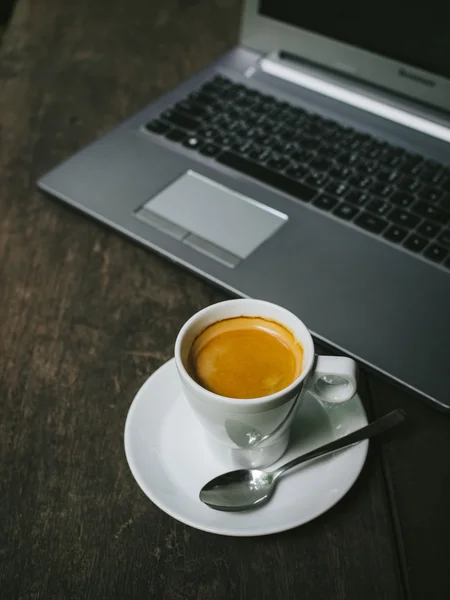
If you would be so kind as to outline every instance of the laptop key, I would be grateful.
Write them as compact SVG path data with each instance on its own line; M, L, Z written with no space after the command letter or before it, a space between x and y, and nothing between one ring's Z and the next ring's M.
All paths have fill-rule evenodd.
M447 224L449 222L450 214L443 210L439 208L432 206L427 203L423 201L418 201L412 205L411 210L420 215L431 220L436 221L443 224Z
M201 154L208 157L213 157L217 155L220 151L220 148L214 144L209 142L207 142L200 146L199 150L200 154Z
M336 148L333 144L326 142L322 142L319 148L318 149L320 156L329 158L330 159L334 159L334 158L336 154ZM350 167L346 167L342 165L339 165L335 164L336 167L348 168L350 173L351 170Z
M322 188L326 185L329 179L328 175L319 171L310 171L309 176L305 179L306 183L316 188Z
M375 216L369 213L364 212L359 216L355 219L354 223L360 227L370 232L375 233L380 233L387 227L388 223L386 220Z
M440 230L440 226L436 224L429 221L425 221L418 227L417 231L419 234L430 239L434 237L438 234Z
M349 190L349 186L345 183L338 182L336 181L332 181L327 185L326 190L329 193L338 197L343 197Z
M406 227L412 229L416 227L419 223L421 219L415 215L405 211L398 209L393 209L388 215L389 219L395 224Z
M448 170L449 169L446 169L442 180L440 184L440 187L445 191L449 193L450 193L450 174Z
M320 195L313 203L313 205L321 209L321 210L328 211L332 210L338 203L337 199L330 196L324 195Z
M364 163L364 159L360 156L358 152L342 152L337 158L340 163L347 165L353 165L362 164Z
M401 163L399 167L403 173L404 172L407 175L411 173L412 169L414 169L424 161L421 156L408 153L404 159Z
M414 252L421 252L425 247L428 243L428 240L416 234L411 234L404 243L404 247Z
M445 194L440 200L439 203L439 207L450 212L450 193L447 193L449 194Z
M380 166L378 161L372 160L367 161L358 167L360 171L370 175L374 174L378 174L378 173Z
M310 163L311 168L312 168L319 171L325 171L329 169L332 165L333 164L331 160L317 156L317 157L313 159Z
M353 168L335 163L332 167L329 172L330 176L334 178L341 179L345 179L349 177L354 174Z
M205 107L200 104L195 104L197 103L185 101L177 104L173 108L177 110L180 110L181 114L192 117L192 118L201 120L208 117L208 112Z
M435 262L442 262L450 252L447 249L437 244L432 244L424 251L424 256Z
M370 202L366 207L369 211L380 216L384 215L388 212L391 207L388 203L381 200L375 199Z
M253 162L231 152L227 151L216 157L217 162L236 170L295 197L300 200L307 202L311 201L317 194L318 191L308 186Z
M407 230L395 225L393 225L382 235L391 242L398 243L402 242L409 232Z
M379 169L375 174L377 178L380 182L391 183L395 182L396 179L400 176L398 171L392 170Z
M173 128L166 134L166 138L170 140L170 141L179 142L183 140L186 136L186 131L180 130L182 129Z
M265 147L253 145L248 152L248 156L254 161L259 163L263 163L268 160L271 156L271 151ZM242 145L242 141L240 141L235 144L231 144L231 149L239 152L239 150Z
M423 189L418 194L420 198L426 201L434 203L439 201L443 194L443 193L444 192L437 188L432 187L428 187Z
M438 236L437 241L447 247L450 248L450 229L446 229Z
M364 192L357 190L352 190L346 195L345 200L359 207L365 205L368 201L372 199L372 196Z
M400 192L396 192L398 193L395 193L391 196L390 201L391 202L397 206L404 208L406 208L411 205L414 201L414 197L411 195L406 193Z
M308 136L304 136L301 142L301 146L305 149L309 150L313 150L319 147L320 146L320 142L319 138Z
M281 171L286 168L289 164L289 163L288 159L282 156L272 156L266 163L268 167L276 171Z
M382 157L382 161L385 166L396 168L395 167L401 168L402 163L402 159L401 155L387 155Z
M360 174L362 175L356 175L350 178L350 183L356 187L363 189L369 188L369 186L373 183L373 179L364 175Z
M169 129L169 125L158 119L156 119L146 124L146 129L150 132L159 135L166 133Z
M393 186L384 184L385 183L375 183L370 187L370 191L377 196L384 198L388 198L393 194L394 190Z
M293 178L294 179L303 179L308 175L309 171L307 167L300 165L295 165L291 164L291 166L287 169L286 170L286 174Z
M425 163L425 162L423 159L422 161L418 163L412 167L409 173L411 175L418 175L422 173Z
M359 210L354 206L350 204L345 203L341 203L333 212L333 214L344 220L351 220L358 214Z
M164 120L177 127L187 130L193 130L197 129L199 125L199 121L181 113L173 110L169 110L162 114L161 116Z
M293 150L292 154L291 154L290 158L297 163L304 163L304 164L308 163L311 157L310 153L303 150L301 150L297 148L297 149Z
M204 138L208 140L210 140L214 138L217 134L218 130L214 127L206 126L208 127L203 127L198 129L198 134L202 136Z
M411 193L417 193L420 189L422 187L420 182L417 178L406 176L396 182L397 187L403 191Z

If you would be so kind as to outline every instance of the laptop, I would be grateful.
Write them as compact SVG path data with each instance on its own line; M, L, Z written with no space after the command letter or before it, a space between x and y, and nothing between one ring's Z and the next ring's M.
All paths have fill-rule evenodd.
M398 382L442 410L450 410L449 374L450 362L450 37L437 0L418 8L403 0L382 1L370 6L348 0L302 3L289 0L246 0L243 17L241 44L40 178L39 188L238 296L262 298L284 306L303 318L315 337Z

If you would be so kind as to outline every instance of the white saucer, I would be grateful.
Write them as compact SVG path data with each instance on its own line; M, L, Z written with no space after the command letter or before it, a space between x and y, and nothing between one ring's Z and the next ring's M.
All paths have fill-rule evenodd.
M214 477L236 467L232 464L220 463L207 450L202 427L197 421L182 393L174 358L155 372L144 384L133 401L126 420L124 441L127 460L137 482L147 496L161 509L176 519L195 528L218 534L237 536L258 536L283 531L304 524L325 512L343 497L356 480L364 464L368 447L367 440L349 448L292 470L281 479L271 501L259 509L239 513L219 512L204 505L198 497L201 486ZM358 395L343 405L324 407L309 394L304 400L297 414L288 451L280 460L281 464L307 451L350 432L367 424L367 418Z

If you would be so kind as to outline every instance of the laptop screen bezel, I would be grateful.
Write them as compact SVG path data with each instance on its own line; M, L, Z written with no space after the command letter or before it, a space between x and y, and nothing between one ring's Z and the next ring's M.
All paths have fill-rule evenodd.
M343 43L298 27L289 25L261 15L258 10L259 0L246 0L241 31L241 43L255 50L265 53L282 50L292 53L319 66L334 70L344 76L349 76L438 109L450 114L450 80L435 74L399 61L393 60L348 44Z

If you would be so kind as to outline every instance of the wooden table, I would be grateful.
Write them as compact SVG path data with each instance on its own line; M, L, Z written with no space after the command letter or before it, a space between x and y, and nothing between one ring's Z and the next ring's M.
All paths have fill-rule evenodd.
M145 379L172 355L175 334L190 314L226 296L197 278L62 205L41 196L34 187L37 176L203 66L237 42L240 11L239 0L76 0L18 0L0 56L0 599L57 599L278 600L285 599L394 600L398 598L433 600L450 598L450 419L375 376L362 376L361 394L371 419L399 406L410 414L410 426L381 445L373 442L363 473L349 494L327 514L296 530L263 538L241 539L209 535L178 523L155 507L138 488L127 466L123 448L123 428L130 401Z

